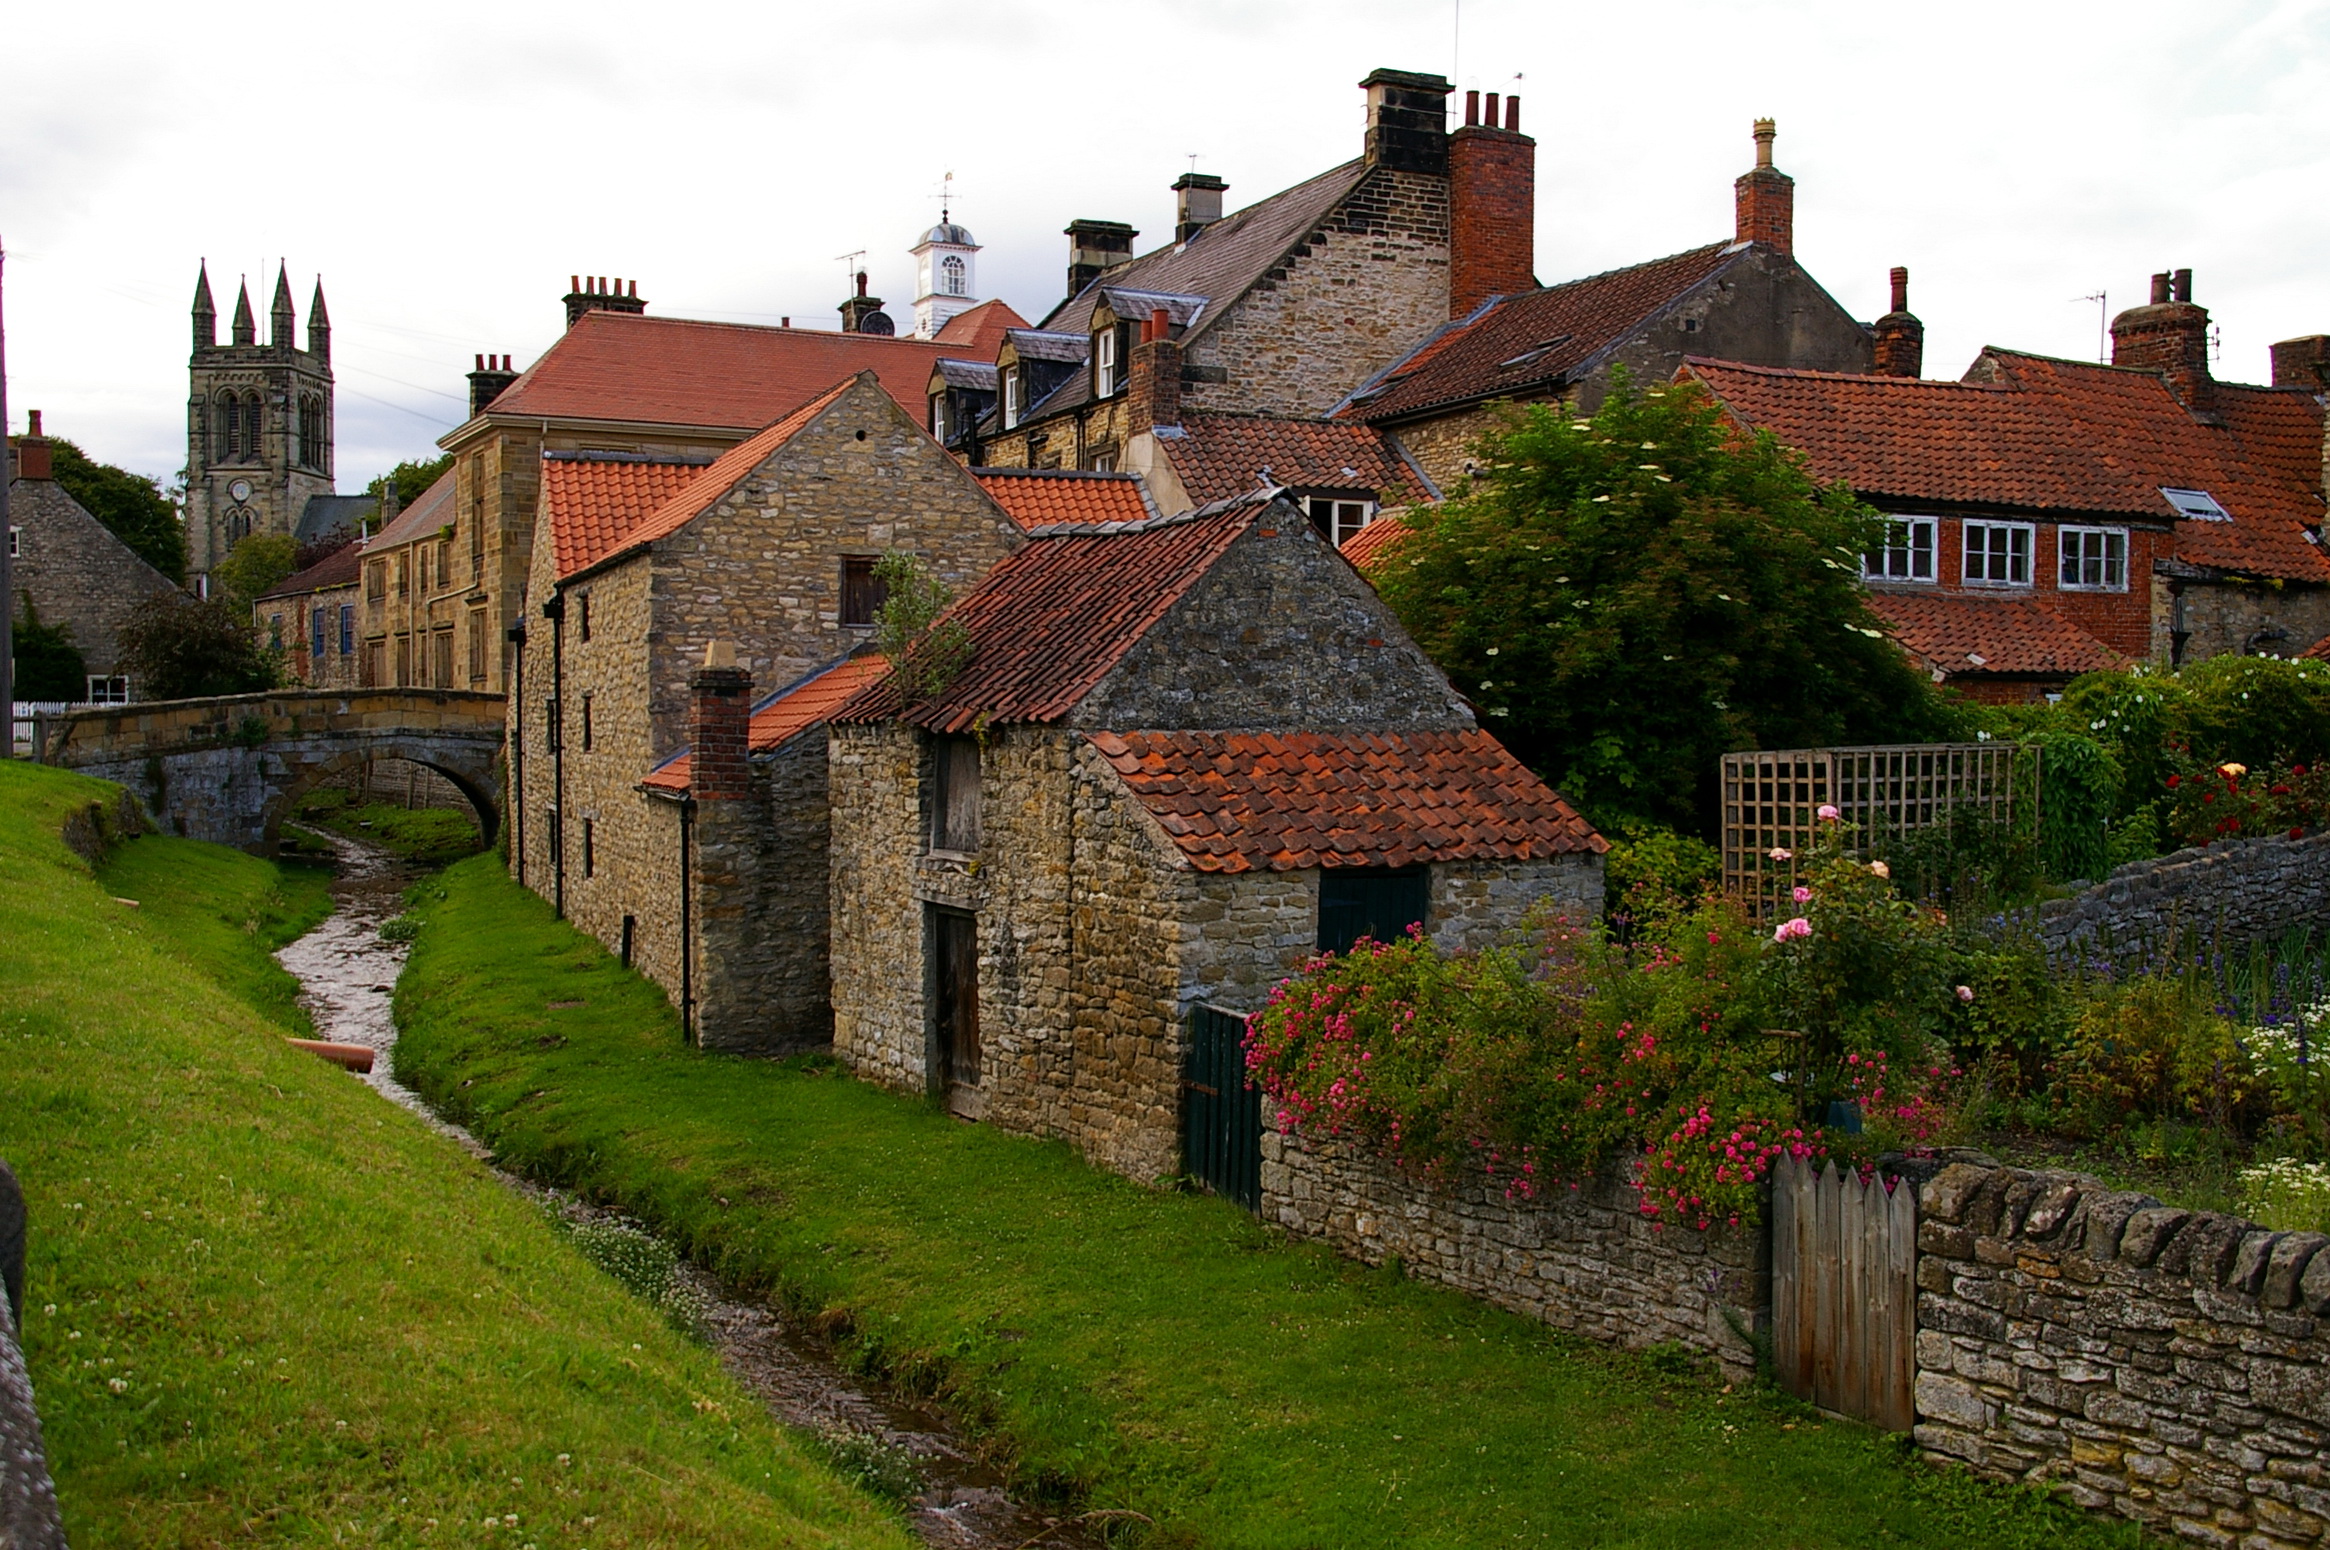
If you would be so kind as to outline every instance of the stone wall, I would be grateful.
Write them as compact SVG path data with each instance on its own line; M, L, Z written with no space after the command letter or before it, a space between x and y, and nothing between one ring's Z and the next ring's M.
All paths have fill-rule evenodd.
M1604 898L1604 857L1585 852L1541 861L1486 859L1437 864L1430 867L1426 919L1430 936L1445 951L1478 951L1503 939L1534 909L1542 905L1581 923L1600 919Z
M2318 1234L2273 1232L2233 1217L2174 1209L2079 1176L1955 1163L1922 1186L1918 1266L1917 1441L1928 1453L1997 1478L2048 1481L2083 1505L2120 1514L2195 1543L2259 1550L2320 1543L2330 1514L2330 1243Z
M66 627L90 675L111 676L119 671L118 634L138 605L153 595L175 591L173 584L126 546L52 479L18 479L11 488L10 525L20 531L11 573L19 615L27 603L45 625Z
M2293 839L2280 835L2204 848L2186 848L2164 857L2128 864L2080 894L2041 905L2034 924L2040 940L2052 953L2088 943L2117 949L2156 945L2176 931L2193 951L2205 943L2273 940L2294 926L2330 924L2330 831Z
M2183 626L2189 633L2182 660L2192 664L2223 655L2268 653L2286 658L2300 655L2330 633L2330 588L2271 579L2251 580L2222 576L2181 580L2156 574L2151 580L2151 658L2163 662L2171 661L2177 617L2175 590L2182 589Z
M1758 1231L1702 1233L1654 1225L1635 1209L1635 1190L1614 1171L1547 1202L1514 1201L1484 1184L1435 1190L1347 1143L1282 1133L1265 1101L1261 1186L1263 1218L1373 1265L1396 1257L1406 1271L1555 1327L1627 1349L1674 1342L1716 1357L1728 1377L1744 1381L1755 1374L1755 1350L1741 1332L1769 1326L1770 1278L1766 1235Z

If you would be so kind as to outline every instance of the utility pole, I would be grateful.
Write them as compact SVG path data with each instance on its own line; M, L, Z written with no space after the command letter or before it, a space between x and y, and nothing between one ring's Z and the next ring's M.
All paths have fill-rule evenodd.
M0 454L0 534L10 541L0 545L0 628L6 631L5 645L0 647L0 758L15 758L15 685L13 655L13 606L15 598L13 571L14 530L9 519L14 467ZM4 314L4 242L0 242L0 446L4 446L7 426L6 366Z

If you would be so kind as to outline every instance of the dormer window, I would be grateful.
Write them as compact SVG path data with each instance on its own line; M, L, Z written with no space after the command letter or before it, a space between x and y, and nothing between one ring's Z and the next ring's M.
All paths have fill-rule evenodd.
M1101 398L1113 396L1122 385L1118 354L1118 329L1111 327L1096 332L1093 338L1094 395Z
M1004 368L1002 375L1002 423L1006 429L1013 428L1019 424L1025 408L1021 374L1018 365Z
M930 395L930 408L929 423L932 436L944 444L951 432L947 410L947 395L942 392Z

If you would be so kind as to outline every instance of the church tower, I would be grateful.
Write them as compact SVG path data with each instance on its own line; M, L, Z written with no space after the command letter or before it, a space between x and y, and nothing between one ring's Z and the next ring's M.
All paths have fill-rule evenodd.
M952 222L949 212L943 206L941 222L929 230L911 251L918 261L918 292L915 302L915 338L932 339L951 318L978 305L975 283L974 256L980 248L966 228Z
M217 315L205 264L200 271L192 308L186 516L190 576L200 584L240 539L253 533L296 534L310 498L333 491L333 381L329 361L329 322L319 278L311 302L304 350L295 343L296 318L287 272L280 269L269 314L270 338L261 344L246 282L239 293L228 345L217 341Z

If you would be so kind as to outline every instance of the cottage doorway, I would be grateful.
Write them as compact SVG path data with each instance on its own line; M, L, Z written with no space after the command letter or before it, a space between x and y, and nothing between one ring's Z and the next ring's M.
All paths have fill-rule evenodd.
M978 954L975 916L957 911L933 911L931 939L933 958L935 1039L939 1084L951 1112L968 1119L979 1119L983 1109L978 994Z
M1260 1206L1260 1093L1248 1085L1243 1040L1247 1020L1242 1015L1203 1004L1193 1009L1184 1080L1184 1148L1187 1171L1214 1191L1256 1212Z

